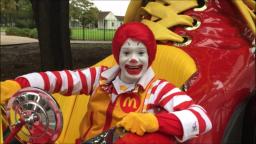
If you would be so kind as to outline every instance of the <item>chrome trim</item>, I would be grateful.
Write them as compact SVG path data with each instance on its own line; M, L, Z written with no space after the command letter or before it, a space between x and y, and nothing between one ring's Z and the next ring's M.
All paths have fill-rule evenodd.
M199 5L199 6L193 9L195 11L204 11L208 8L207 7L208 0L197 0Z
M59 106L52 96L41 89L29 87L20 90L12 96L7 105L6 114L8 120L10 124L10 127L16 124L21 120L25 120L25 126L22 128L17 136L19 140L24 141L28 143L36 143L40 141L40 143L49 143L56 141L58 137L59 137L63 127L63 120L62 113ZM36 132L38 128L38 132Z
M193 24L193 26L185 27L185 29L189 31L194 30L200 27L201 23L198 19L194 18L193 21L194 19Z
M192 39L190 37L186 36L181 36L184 38L183 42L174 42L173 45L179 47L184 47L189 45L190 43L191 45Z

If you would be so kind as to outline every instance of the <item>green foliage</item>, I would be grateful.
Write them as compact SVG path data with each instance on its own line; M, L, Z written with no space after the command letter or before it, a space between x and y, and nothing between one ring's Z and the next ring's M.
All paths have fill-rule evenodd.
M17 19L15 22L15 26L21 28L34 28L35 26L34 20L32 19Z
M34 27L33 29L26 28L10 27L11 28L6 28L5 33L6 31L6 35L13 35L26 37L37 38L38 36L37 31Z
M0 30L0 32L5 32L6 31L6 27L1 27Z
M34 29L30 29L29 36L29 37L34 38L38 38L38 33L36 28L32 28Z
M35 23L33 17L32 6L29 0L18 0L17 5L17 11L18 13L16 15L15 26L21 28L33 28L35 27Z
M0 2L1 8L0 10L1 14L1 18L0 20L1 24L5 24L6 25L11 24L12 17L15 15L16 11L16 1L14 0L1 0Z
M35 23L33 17L32 6L29 0L1 0L0 5L1 3L1 22L0 20L1 25L8 26L14 26L22 28L33 28L35 27Z
M92 3L87 0L70 0L70 20L77 20L85 27L89 25L89 24L96 25L99 14L99 10L95 7L93 5L93 3Z

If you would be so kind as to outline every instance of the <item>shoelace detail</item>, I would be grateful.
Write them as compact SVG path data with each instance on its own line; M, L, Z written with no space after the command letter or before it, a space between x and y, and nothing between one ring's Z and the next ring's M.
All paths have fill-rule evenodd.
M142 7L143 11L147 13L143 15L148 15L151 17L147 20L147 16L143 17L142 18L141 22L147 25L152 30L154 34L156 39L160 41L172 41L177 43L181 43L184 42L185 37L181 36L170 30L170 28L175 26L180 25L191 27L195 25L194 20L191 16L180 14L183 12L192 8L196 11L197 11L196 7L198 7L200 1L194 0L156 0L153 2L148 2L145 7ZM255 14L256 10L255 5L255 1L251 0L235 0L234 3L238 8L242 14L244 16L249 27L256 36L255 29L255 23L256 19ZM203 6L200 10L205 9ZM204 0L205 4L208 0Z
M157 40L164 41L183 42L185 38L181 36L170 30L170 28L178 25L189 26L193 26L194 20L191 16L180 14L183 12L189 9L194 8L198 6L197 0L183 0L179 1L175 0L157 0L154 2L148 2L146 6L141 8L145 11L145 12L151 16L149 20L144 17L143 16L141 22L147 25L153 32Z
M256 12L256 2L253 0L234 0L233 2L236 6L245 19L248 25L248 26L254 34L255 36L256 34L256 30L255 26L256 18L255 14Z

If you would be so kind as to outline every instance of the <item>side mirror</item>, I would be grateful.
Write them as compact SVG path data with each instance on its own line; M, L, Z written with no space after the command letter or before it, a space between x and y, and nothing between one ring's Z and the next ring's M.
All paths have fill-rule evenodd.
M59 106L55 100L51 95L40 89L36 88L29 87L20 90L12 96L7 105L6 112L7 119L9 123L10 133L4 141L4 143L9 143L13 139L14 135L19 141L27 143L51 143L57 140L61 133L63 124L63 118L62 113Z

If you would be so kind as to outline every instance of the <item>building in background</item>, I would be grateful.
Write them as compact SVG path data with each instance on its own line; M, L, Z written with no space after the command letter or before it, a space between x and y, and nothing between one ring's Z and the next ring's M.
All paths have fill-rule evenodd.
M123 21L124 17L122 16L116 16L110 11L102 11L99 13L98 24L98 28L101 29L117 29L122 23L123 25Z

